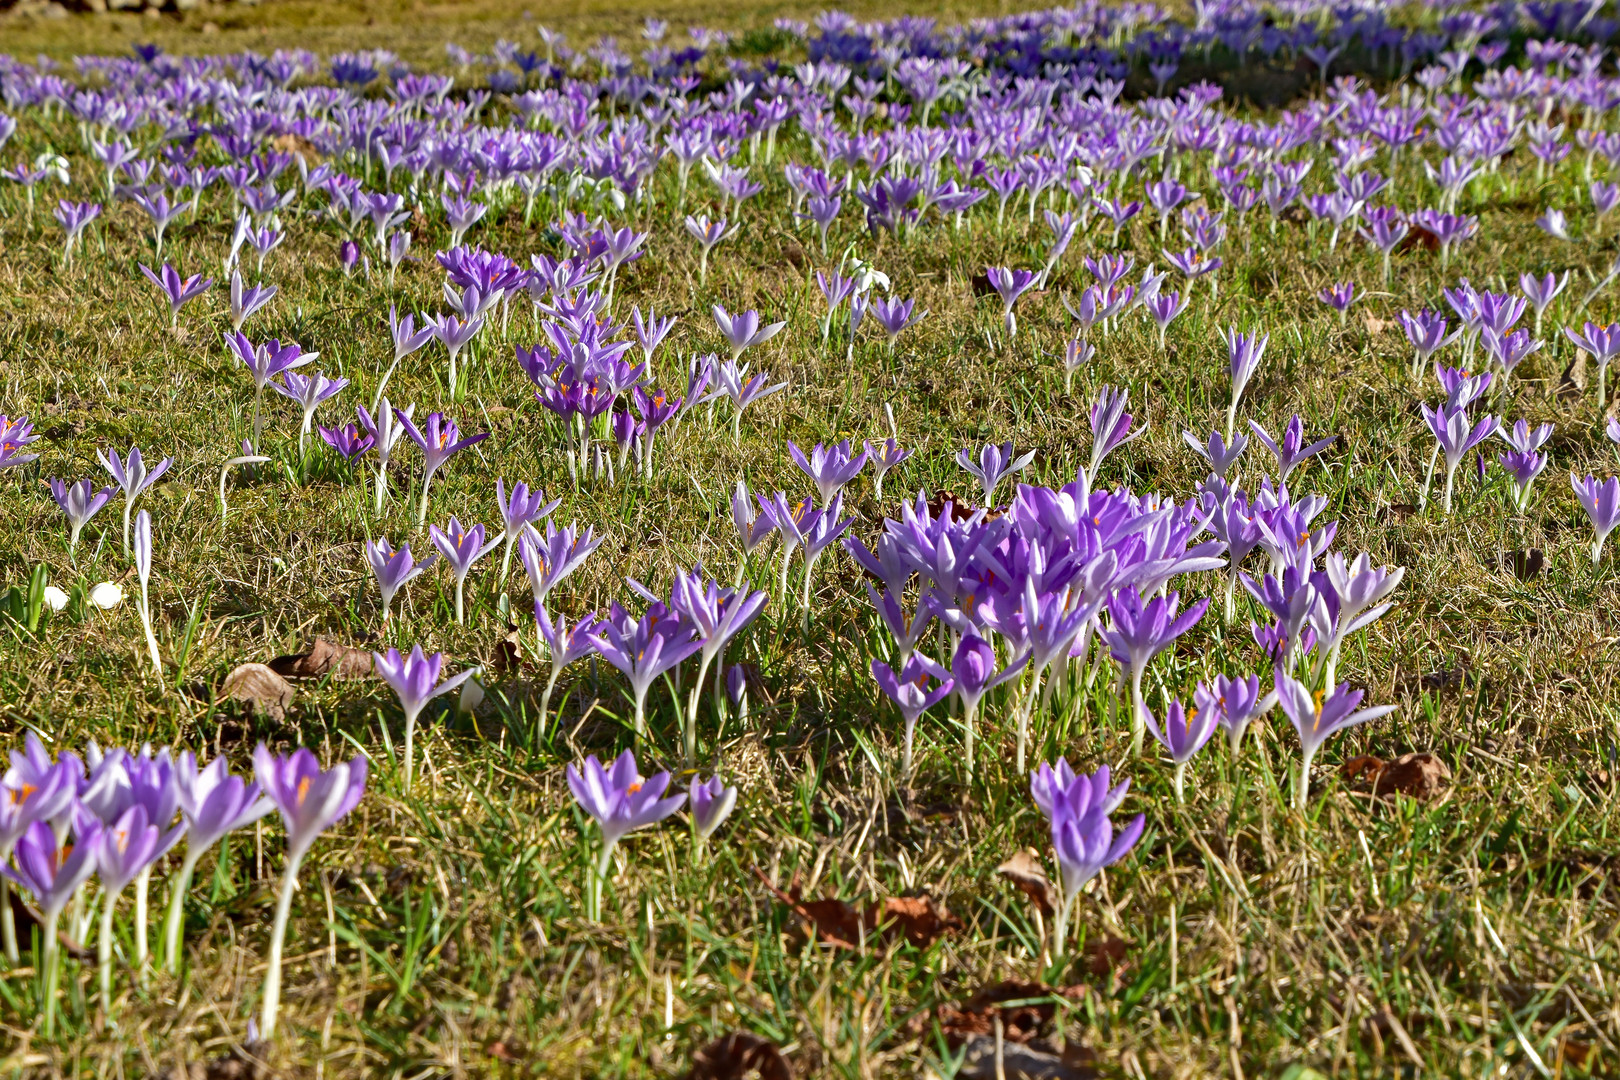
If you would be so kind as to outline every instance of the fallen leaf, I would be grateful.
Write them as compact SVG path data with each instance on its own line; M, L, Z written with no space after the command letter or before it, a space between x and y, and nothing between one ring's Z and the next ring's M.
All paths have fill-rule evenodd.
M919 948L927 948L949 933L962 929L962 922L931 897L924 895L913 897L890 897L880 906L874 906L871 920L885 930L899 930L909 943Z
M294 697L294 689L283 677L264 664L246 663L238 666L227 675L220 694L226 699L242 702L278 721L284 719L285 711Z
M1577 350L1574 359L1564 368L1556 389L1556 396L1567 402L1578 402L1582 396L1586 385L1585 366L1585 353Z
M1369 313L1364 316L1364 321L1367 329L1370 335L1376 336L1381 334L1392 325L1390 320L1381 319Z
M488 668L497 678L518 671L521 665L521 646L518 632L515 627L509 627L508 631L501 641L496 644L488 663Z
M1449 768L1443 760L1430 753L1408 753L1386 764L1373 782L1373 794L1384 797L1397 793L1421 800L1432 798L1451 782L1452 776Z
M271 141L271 148L278 152L289 154L295 154L303 158L308 164L315 164L320 158L320 152L313 142L299 135L292 133L285 133L278 136Z
M687 1075L687 1080L741 1080L751 1074L757 1074L760 1080L792 1080L792 1071L779 1049L769 1040L749 1032L732 1032L709 1044L695 1054L692 1068Z
M997 868L997 873L1006 878L1034 903L1043 916L1049 916L1056 910L1059 900L1055 889L1050 882L1036 854L1028 848L1016 852Z
M1419 508L1413 503L1397 503L1386 507L1381 516L1384 521L1403 521L1417 513Z
M1413 223L1409 223L1409 230L1406 235L1396 248L1395 253L1400 254L1419 246L1429 251L1437 251L1440 246L1439 236L1428 229Z
M996 1019L1000 1019L1004 1042L1027 1043L1046 1033L1056 1013L1056 1000L1060 998L1075 1002L1084 998L1088 990L1080 985L1059 989L1040 983L1012 980L992 984L982 988L960 1005L946 1004L938 1006L912 1025L920 1033L930 1020L937 1022L951 1049L958 1049L974 1036L994 1035Z
M1451 782L1451 772L1443 760L1430 753L1409 753L1388 762L1371 755L1357 756L1340 766L1341 779L1369 791L1375 796L1388 798L1398 793L1420 800L1432 798Z
M1088 936L1082 955L1085 962L1085 970L1094 977L1103 977L1124 966L1127 954L1128 944L1125 940L1104 934L1095 936Z
M1559 1054L1561 1061L1577 1068L1594 1072L1597 1058L1594 1044L1566 1037L1560 1041Z
M269 661L268 668L284 678L319 678L330 674L335 678L358 678L371 675L373 671L373 658L369 651L331 642L323 638L316 638L308 652L279 656Z

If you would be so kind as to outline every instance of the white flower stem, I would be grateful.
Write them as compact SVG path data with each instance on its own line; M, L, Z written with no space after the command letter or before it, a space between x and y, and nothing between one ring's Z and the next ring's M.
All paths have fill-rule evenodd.
M267 970L265 978L259 1037L267 1043L274 1033L279 1005L284 940L290 913L290 907L302 858L302 854L290 854L285 870L271 933Z
M196 865L203 853L203 849L195 849L188 846L187 853L183 860L179 871L173 880L172 890L165 924L164 969L172 973L178 970L177 960L182 933L183 906Z

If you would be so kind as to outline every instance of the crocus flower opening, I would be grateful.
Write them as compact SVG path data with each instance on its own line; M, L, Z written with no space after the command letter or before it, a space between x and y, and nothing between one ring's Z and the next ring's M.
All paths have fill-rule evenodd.
M311 750L302 747L290 755L276 755L261 742L254 751L255 776L268 801L280 812L287 834L287 858L271 933L259 1034L267 1042L274 1034L278 1014L284 940L299 868L315 839L354 809L363 795L368 771L367 759L362 756L323 771Z
M409 542L404 542L396 549L392 547L387 539L381 537L375 541L367 541L363 548L382 595L382 615L384 623L389 620L392 600L397 592L432 565L439 556L430 553L426 559L417 562L411 552Z
M455 582L455 617L458 625L465 623L464 604L464 587L465 579L475 563L501 545L502 541L499 537L485 544L485 527L480 524L464 530L457 518L452 517L447 528L430 527L429 532L432 542L452 570Z
M844 440L830 448L818 443L807 457L790 439L787 444L790 455L795 463L814 483L823 502L830 502L839 491L843 487L857 476L870 458L870 450L857 455L853 454L848 440Z
M1305 808L1309 789L1310 766L1317 751L1332 735L1357 724L1380 718L1396 710L1394 705L1357 709L1365 692L1329 684L1314 693L1307 685L1279 671L1275 675L1276 698L1300 737L1302 756L1295 789L1295 807L1302 812Z
M1599 397L1598 406L1600 413L1606 406L1606 377L1607 367L1620 353L1620 322L1604 327L1587 321L1580 332L1568 327L1564 328L1564 335L1579 349L1592 357L1599 367Z
M1141 691L1141 680L1147 666L1156 655L1199 621L1208 609L1208 599L1199 600L1178 614L1180 594L1173 591L1164 596L1155 596L1144 602L1136 586L1128 586L1118 590L1108 601L1107 609L1111 625L1100 633L1113 658L1121 667L1121 673L1129 677L1133 712L1132 754L1139 754L1145 736L1147 712Z
M1235 326L1221 332L1222 341L1227 345L1228 352L1231 393L1227 416L1226 437L1229 442L1234 438L1237 408L1246 387L1263 358L1269 342L1269 335L1258 332L1242 333Z
M1607 536L1620 522L1620 478L1613 477L1600 484L1590 475L1583 480L1573 473L1570 477L1572 486L1593 528L1592 559L1594 565L1600 560Z
M100 847L95 853L96 868L104 893L100 923L97 934L99 982L103 1008L110 1013L113 1007L111 991L113 918L119 894L161 855L160 844L163 837L158 825L150 823L146 806L132 805L113 821L104 823L100 835ZM84 831L81 824L76 830Z
M735 807L738 791L735 786L727 786L717 773L707 781L700 781L694 776L689 791L689 801L695 833L700 842L708 840L719 828L730 815Z
M640 775L633 752L627 750L606 769L595 755L588 757L580 769L570 764L565 771L567 782L576 801L596 823L600 831L601 845L598 861L587 887L587 917L596 922L601 918L602 887L606 880L615 846L629 833L661 821L677 812L688 799L685 793L663 798L670 781L670 773L662 772L646 779Z
M139 268L145 277L162 293L170 308L171 327L178 326L178 312L186 303L205 292L214 285L214 278L205 279L199 274L184 278L169 264L163 263L160 272L155 272L144 264L139 264Z
M49 823L37 820L28 826L14 846L15 870L13 879L33 896L44 919L40 937L41 949L35 968L42 973L43 1012L42 1031L48 1038L54 1034L57 989L59 981L58 926L62 913L73 896L96 870L98 855L102 847L102 824L91 818L82 822L74 844L62 843Z
M305 453L315 413L321 404L333 397L348 385L348 380L342 378L330 379L320 372L308 377L292 371L284 371L280 382L272 383L271 388L300 405L302 416L299 438L299 449L301 458Z
M97 491L91 480L85 479L68 486L54 477L50 483L53 498L68 520L70 531L70 553L75 550L81 531L91 518L103 508L115 491L114 486L107 486Z
M1148 729L1169 754L1175 767L1174 776L1174 788L1178 803L1184 802L1184 778L1187 764L1214 734L1217 728L1218 714L1199 708L1196 702L1192 711L1187 714L1179 700L1173 700L1166 710L1163 728L1149 712L1144 717Z
M30 419L25 415L13 419L0 413L0 470L22 466L37 460L38 455L22 453L23 449L37 441L41 437L34 433Z
M1099 872L1123 858L1139 840L1145 826L1145 816L1139 815L1116 835L1109 817L1121 804L1129 788L1129 780L1110 788L1110 772L1105 765L1094 776L1076 775L1065 760L1060 759L1055 767L1042 764L1031 776L1031 796L1050 823L1050 831L1059 867L1060 902L1053 925L1054 956L1062 956L1066 949L1070 920L1081 891Z
M986 267L986 278L1003 303L1003 322L1008 338L1016 338L1017 324L1014 308L1019 298L1037 283L1038 274L1033 271L1000 267Z
M139 612L151 662L159 682L163 680L162 665L152 623L148 589L151 570L152 544L151 521L148 511L142 509L136 517L134 529L133 559L140 586L140 597Z
M1267 431L1256 422L1249 421L1250 428L1257 438L1275 457L1279 471L1278 484L1284 484L1292 471L1298 466L1324 450L1337 440L1336 434L1304 446L1304 421L1296 414L1290 421L1280 441L1274 441Z
M132 447L126 460L120 458L117 451L97 452L98 459L122 490L124 495L123 535L125 556L130 555L130 537L132 509L135 500L167 472L173 463L173 458L164 458L153 468L148 470L144 463L139 449Z
M735 363L745 349L766 342L779 333L786 325L786 321L762 325L758 311L749 310L732 317L723 307L717 304L712 306L712 314L721 333L729 346L731 363Z
M489 437L488 431L461 439L457 423L436 412L429 415L420 429L415 425L409 412L395 409L395 418L422 452L424 460L421 496L418 511L418 529L422 528L426 521L429 486L435 473L452 455Z
M1446 480L1443 505L1444 513L1450 514L1456 470L1466 454L1497 430L1498 419L1488 415L1472 426L1465 408L1443 405L1434 409L1425 404L1419 408L1437 441L1437 453L1444 455L1446 466ZM1426 481L1423 494L1426 500L1428 486Z
M914 651L906 660L898 674L888 665L878 660L871 661L871 672L880 689L895 705L905 723L905 731L901 773L908 781L912 773L914 733L917 721L923 713L951 693L955 684L949 671ZM937 684L930 690L929 680L937 680Z
M412 784L414 732L420 713L433 699L456 689L476 672L477 668L470 668L442 682L438 682L443 662L443 654L436 653L427 658L418 643L406 656L391 646L386 653L372 653L374 671L396 692L406 719L406 735L404 753L404 791L409 794Z
M1021 674L1031 659L1032 651L1028 650L998 672L994 646L974 632L962 636L952 660L951 671L953 689L963 705L965 767L970 782L973 774L976 719L980 703L987 692Z
M988 444L981 449L976 463L967 448L960 450L955 459L957 464L979 481L983 495L983 507L993 508L994 493L1002 480L1024 469L1033 461L1036 452L1032 450L1021 456L1015 456L1014 443L1008 442L1002 445Z
M891 437L878 444L868 441L864 443L865 453L874 466L874 498L882 500L882 483L886 473L909 459L916 451L901 449L896 439Z

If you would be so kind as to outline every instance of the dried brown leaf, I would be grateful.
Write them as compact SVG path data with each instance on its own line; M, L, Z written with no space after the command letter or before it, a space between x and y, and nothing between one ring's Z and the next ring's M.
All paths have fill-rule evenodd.
M522 653L518 630L514 627L509 627L507 634L495 646L487 666L493 675L500 677L517 672L520 668Z
M1031 849L1023 849L1016 852L997 868L997 873L1006 878L1029 898L1043 916L1049 916L1056 910L1059 899L1036 854Z
M767 1039L749 1032L732 1032L714 1041L697 1052L686 1080L741 1080L755 1074L762 1080L792 1080L792 1070L779 1049Z
M284 719L286 710L294 696L294 689L283 677L264 664L246 663L238 666L228 674L222 686L221 695L224 699L242 702L278 721Z
M279 656L271 660L267 666L283 678L319 678L330 674L334 678L359 678L369 676L373 673L373 658L369 651L331 642L317 637L307 652Z
M881 905L874 905L869 917L871 924L877 924L888 933L897 932L902 933L909 943L919 948L927 948L949 933L962 929L962 922L931 897L923 895L914 897L890 897Z
M1408 753L1392 761L1385 761L1375 756L1365 755L1352 758L1340 767L1341 778L1347 783L1352 783L1362 790L1368 790L1375 796L1387 798L1399 793L1420 800L1432 799L1451 783L1452 774L1443 760L1430 753Z
M1027 1044L1004 1042L998 1053L994 1035L976 1035L966 1042L961 1065L954 1075L965 1080L1091 1080L1098 1075L1095 1053L1081 1046L1069 1044L1058 1050L1040 1039Z

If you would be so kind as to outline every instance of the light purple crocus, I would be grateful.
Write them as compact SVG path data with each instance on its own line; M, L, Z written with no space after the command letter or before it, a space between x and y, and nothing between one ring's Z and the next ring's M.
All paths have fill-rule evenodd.
M981 448L976 463L966 447L959 451L955 460L958 465L979 481L983 495L983 506L990 508L994 506L994 492L1002 480L1026 468L1032 461L1035 455L1033 450L1021 456L1015 456L1014 443L1010 442L999 445L990 442Z
M1144 602L1136 587L1128 586L1118 590L1108 601L1109 626L1101 631L1101 638L1109 646L1111 655L1129 677L1133 710L1132 754L1139 755L1145 734L1146 707L1141 694L1141 679L1148 665L1155 656L1199 621L1207 610L1210 601L1201 599L1179 613L1180 594L1173 591Z
M1571 484L1593 528L1592 560L1595 565L1601 558L1603 546L1609 533L1620 523L1620 478L1613 477L1600 484L1589 474L1583 481L1572 472Z
M1529 302L1535 314L1532 336L1539 337L1544 312L1564 289L1570 279L1567 271L1559 277L1549 272L1539 279L1528 273L1522 274L1519 281L1521 291Z
M299 441L300 457L305 454L308 439L312 429L314 415L319 406L336 395L349 385L349 380L342 378L331 379L319 372L307 377L291 371L285 371L280 382L270 384L271 388L286 397L298 403L302 411Z
M884 694L895 704L905 724L905 732L901 776L909 780L912 769L914 733L917 721L923 713L951 693L956 684L949 671L918 653L913 652L907 658L898 675L889 665L874 659L871 664L871 674ZM927 685L932 678L938 683L930 690Z
M1091 456L1087 476L1094 481L1101 464L1108 454L1145 433L1148 429L1146 424L1132 433L1132 415L1126 411L1129 407L1129 390L1106 385L1101 387L1089 413L1092 437Z
M689 789L689 803L695 832L700 842L707 841L732 813L737 799L738 788L726 785L720 775L716 774L707 781L701 781L694 776Z
M386 653L373 653L373 669L397 694L406 722L406 734L404 752L404 791L409 794L412 782L414 732L420 712L435 698L458 688L476 672L477 668L470 668L439 683L443 660L441 652L426 657L418 643L406 656L391 646Z
M382 596L382 614L385 624L390 617L391 601L396 593L432 565L439 556L430 553L426 559L417 562L411 552L409 542L404 542L395 550L384 536L375 541L367 541L364 546L365 555L376 579Z
M355 407L359 423L373 439L377 457L374 503L374 513L381 515L388 485L388 465L394 449L405 434L404 422L414 416L415 404L408 406L403 410L396 410L385 396L381 401L375 418L362 406Z
M534 602L542 603L551 589L575 570L599 547L605 538L595 534L593 527L587 527L581 534L575 522L559 530L554 522L546 521L546 532L542 534L531 524L524 525L519 542L519 555L530 581Z
M70 553L75 549L83 526L102 509L115 491L114 486L108 486L96 491L91 480L85 479L71 485L64 484L61 480L53 478L50 483L53 498L67 518L70 528Z
M786 321L762 325L758 311L749 310L732 317L722 306L715 303L711 310L717 324L730 349L730 359L734 364L745 349L763 343L778 334L786 325Z
M895 298L874 298L866 304L866 311L883 329L889 349L893 351L896 340L903 331L921 321L928 315L927 310L914 314L915 301Z
M1240 434L1233 438L1230 447L1226 444L1218 430L1213 430L1206 443L1201 441L1190 431L1183 431L1183 440L1190 448L1207 462L1215 475L1224 478L1226 474L1245 452L1249 442L1248 437Z
M752 551L771 536L777 529L775 514L768 503L760 502L761 511L756 513L754 499L750 496L745 481L739 479L732 495L731 502L733 520L745 558L738 567L736 584L740 585L746 562Z
M418 516L418 528L425 526L430 482L439 467L454 454L489 437L489 432L480 433L463 439L455 421L436 412L429 415L420 429L412 421L410 414L396 409L395 416L415 444L421 449L424 458L422 488Z
M882 482L885 474L911 457L915 451L901 449L896 439L892 437L877 444L867 440L864 444L865 452L874 467L874 497L878 500L882 500Z
M703 643L693 625L684 618L673 615L661 604L655 604L639 619L630 616L615 602L610 614L590 636L590 640L604 660L619 670L629 683L634 706L633 728L638 738L646 735L645 704L647 695L654 681L698 651Z
M685 793L663 798L671 777L666 771L647 778L640 776L633 751L626 750L608 770L594 754L588 757L581 769L569 764L565 771L567 782L577 802L598 825L601 835L601 849L593 877L589 883L587 916L594 921L600 921L602 886L606 879L615 847L629 833L661 821L675 813L686 803Z
M311 750L301 747L290 755L276 755L261 742L254 751L255 775L266 797L281 814L287 836L287 857L271 934L258 1037L267 1041L274 1035L279 1005L283 949L291 902L301 864L317 837L353 810L363 796L368 772L368 762L363 755L323 771Z
M1425 404L1420 406L1421 413L1437 440L1437 452L1444 455L1446 463L1446 480L1443 504L1444 513L1450 514L1456 469L1467 453L1497 430L1498 420L1493 416L1487 416L1471 426L1465 408L1452 409L1444 405L1434 409ZM1424 490L1425 499L1428 485L1426 480Z
M38 441L40 436L32 431L33 426L28 416L20 415L14 419L4 414L0 414L0 470L22 466L37 460L38 454L20 453L24 448Z
M512 552L525 527L548 516L560 505L560 500L546 501L544 491L537 486L532 492L526 482L519 482L513 487L510 498L506 495L503 478L498 478L496 486L497 504L502 520L502 539L505 544L499 582L504 584L508 574Z
M971 782L974 764L975 728L979 705L984 695L996 687L1018 676L1029 663L1032 653L1027 649L1010 664L998 671L994 646L978 634L970 633L962 635L951 664L952 686L963 707L965 765L967 774Z
M479 523L465 530L454 515L445 529L433 525L429 530L430 539L452 570L455 582L455 618L458 625L464 624L464 582L473 565L503 542L498 538L485 544L485 527Z
M551 669L539 703L538 734L544 735L550 700L556 684L563 670L575 661L592 655L596 650L590 636L600 630L598 620L589 615L579 617L570 628L566 619L559 617L554 622L543 603L535 602L534 609L538 637L548 652Z
M171 327L177 326L179 311L186 303L205 292L215 283L213 278L204 279L199 273L183 279L169 263L165 263L157 274L144 264L139 264L139 268L145 277L163 293L171 312Z
M317 430L322 440L347 463L351 464L370 449L375 444L375 437L364 431L354 422L346 425L330 428L320 425Z
M1145 716L1146 724L1153 737L1167 750L1175 767L1173 785L1178 804L1184 802L1184 779L1187 764L1204 746L1217 730L1217 713L1196 707L1188 714L1179 700L1173 700L1166 710L1163 728L1149 712Z
M253 445L258 448L261 438L260 408L263 390L279 376L283 377L293 369L309 364L319 357L319 352L304 352L298 343L290 342L284 345L276 338L255 347L240 330L224 335L227 348L247 367L254 382L255 394L254 398Z
M8 863L15 846L34 823L68 819L83 775L83 763L71 755L64 755L60 762L52 762L38 736L31 730L26 733L23 752L13 750L10 755L11 765L0 778L0 867ZM17 936L10 895L10 879L0 873L0 931L3 935L4 951L9 962L15 966L19 958Z
M79 831L74 844L60 842L50 825L42 821L33 822L14 846L15 871L7 871L15 882L33 895L44 920L41 930L42 950L35 969L44 975L44 1012L42 1031L47 1038L53 1036L59 971L58 952L58 927L61 915L71 899L96 870L103 826L92 817Z
M1256 438L1274 455L1279 471L1278 484L1286 483L1289 474L1298 466L1324 450L1337 440L1336 434L1304 446L1304 421L1297 414L1291 418L1280 441L1274 441L1267 431L1252 419L1248 423Z
M1226 436L1229 442L1235 436L1235 419L1237 408L1246 387L1262 360L1269 341L1269 335L1256 331L1245 333L1232 326L1229 330L1220 331L1220 335L1228 350L1231 395L1227 415Z
M256 285L248 288L244 282L239 269L233 270L230 291L230 309L232 330L233 334L239 334L245 321L272 301L278 293L278 288L273 285Z
M1009 339L1016 337L1017 323L1014 308L1017 301L1024 293L1036 284L1039 276L1035 271L998 267L986 267L986 280L997 293L1003 304L1003 321Z
M1620 355L1620 322L1604 327L1588 321L1579 332L1568 327L1564 328L1564 334L1576 347L1592 356L1599 368L1599 396L1598 407L1600 412L1604 409L1606 401L1606 372L1610 362Z
M1311 762L1321 745L1334 734L1357 724L1376 719L1395 711L1394 705L1357 709L1366 692L1330 684L1315 693L1306 685L1279 670L1275 674L1275 687L1279 703L1298 733L1302 752L1300 768L1295 787L1295 807L1304 811L1308 794Z
M1201 681L1196 685L1194 695L1194 707L1197 714L1213 716L1216 724L1226 732L1228 743L1234 757L1238 754L1243 736L1252 722L1265 713L1275 704L1276 695L1273 691L1262 700L1259 690L1260 684L1258 676L1252 675L1245 678L1234 678L1219 674L1211 684Z
M853 454L848 440L844 440L830 448L818 443L807 457L790 439L787 444L790 455L795 463L815 484L823 502L830 502L838 491L858 475L869 459L869 454L864 451L858 455Z
M1055 767L1043 764L1031 774L1031 797L1048 821L1060 870L1061 899L1054 923L1054 949L1060 956L1066 945L1070 915L1082 889L1095 875L1127 854L1140 837L1146 820L1140 814L1115 837L1109 817L1122 803L1130 787L1129 779L1110 787L1111 773L1105 764L1092 776L1075 773L1065 760L1060 758Z
M134 501L166 473L173 463L173 458L164 458L153 468L148 470L144 463L139 449L132 446L127 459L121 459L116 451L97 451L98 459L122 490L124 495L123 535L125 556L130 554L131 511Z
M104 893L97 941L100 991L103 1008L110 1013L112 1009L111 985L113 933L113 917L119 895L129 884L146 871L160 854L161 829L151 822L145 806L131 805L115 821L103 823L99 836L100 843L94 853L97 873ZM83 837L88 830L80 826L77 830Z
M431 330L433 337L446 347L449 358L448 386L451 399L458 400L457 360L460 352L483 328L485 319L481 316L472 316L464 322L452 314L446 314L432 321Z

